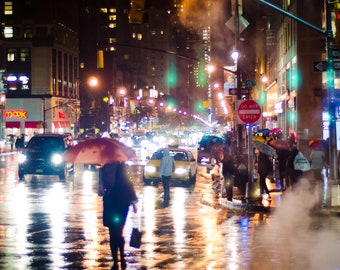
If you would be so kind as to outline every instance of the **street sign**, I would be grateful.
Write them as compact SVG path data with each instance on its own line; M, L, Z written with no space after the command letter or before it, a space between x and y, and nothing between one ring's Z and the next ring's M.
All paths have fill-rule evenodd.
M259 104L256 101L252 100L244 100L240 102L238 108L238 116L241 121L246 124L252 124L257 122L261 117L261 108Z
M243 95L249 95L250 89L248 88L240 88L240 94ZM236 88L229 88L229 95L237 95L237 93L238 89Z
M247 80L242 82L242 86L251 87L257 86L256 85L256 81Z
M320 61L316 62L313 62L313 68L314 72L325 72L327 69L327 62L325 61ZM340 71L340 61L334 61L334 70L336 71Z

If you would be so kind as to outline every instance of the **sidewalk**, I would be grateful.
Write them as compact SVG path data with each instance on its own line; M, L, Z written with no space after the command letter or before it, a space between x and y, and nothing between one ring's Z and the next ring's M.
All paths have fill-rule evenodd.
M238 194L238 190L235 186L234 189L234 193L233 191L234 196L232 201L228 201L228 200L224 198L220 198L220 205L227 208L242 210L248 211L261 212L270 212L274 210L276 208L280 206L281 200L282 192L277 190L276 185L277 184L273 183L268 179L267 180L267 184L269 191L270 189L271 200L262 200L260 199L256 201L252 202L242 201L239 195Z
M16 148L15 150L14 148L12 152L11 149L10 145L6 144L1 144L0 147L0 155L5 155L18 153L17 152Z
M282 202L283 198L283 193L276 188L276 184L271 182L267 177L267 185L270 191L271 201L265 200L259 200L255 202L245 202L238 198L238 190L235 186L234 191L233 201L229 201L224 198L220 198L219 201L220 205L227 208L247 211L268 213L272 212L277 208L279 208ZM329 203L322 207L318 210L314 210L313 214L320 215L329 215L340 216L340 206L333 206ZM327 197L329 197L329 190Z

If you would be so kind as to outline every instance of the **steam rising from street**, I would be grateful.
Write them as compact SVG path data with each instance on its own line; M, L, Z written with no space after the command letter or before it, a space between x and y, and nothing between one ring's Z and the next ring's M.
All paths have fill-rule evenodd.
M263 227L257 237L261 238L263 234L265 235L262 250L264 258L264 269L269 269L267 264L271 265L277 259L281 260L287 269L309 269L313 270L326 269L339 269L340 263L338 252L340 245L340 236L338 232L325 229L328 218L311 216L311 210L314 208L315 196L310 189L311 187L308 179L302 179L300 185L292 191L288 190L283 194L282 203L273 215L271 223ZM275 254L272 250L275 245Z

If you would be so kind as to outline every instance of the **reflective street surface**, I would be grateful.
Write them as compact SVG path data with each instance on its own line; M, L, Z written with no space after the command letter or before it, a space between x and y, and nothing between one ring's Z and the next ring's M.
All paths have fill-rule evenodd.
M335 216L311 216L308 208L310 199L303 191L284 194L279 208L272 214L241 212L220 207L211 190L211 180L203 174L197 176L196 185L188 187L171 186L171 204L167 207L162 206L162 187L144 186L141 179L142 166L131 166L132 177L139 199L137 215L129 215L125 229L127 269L246 269L264 270L268 269L340 269L340 218ZM107 228L102 226L102 199L97 196L97 187L98 173L94 171L87 171L81 166L76 166L76 173L62 183L56 176L26 176L25 181L18 182L16 155L0 156L0 269L20 270L35 269L110 269L112 265ZM143 232L141 249L129 248L129 237L133 226L138 225Z

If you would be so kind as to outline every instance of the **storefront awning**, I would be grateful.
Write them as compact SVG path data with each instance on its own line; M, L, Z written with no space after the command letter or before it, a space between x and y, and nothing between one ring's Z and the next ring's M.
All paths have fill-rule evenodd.
M26 121L25 124L25 128L43 128L42 122L36 121Z
M53 122L54 128L69 128L70 126L70 122L68 121L55 121Z
M20 129L20 123L19 121L15 121L7 122L6 120L5 127L8 128L16 128Z

